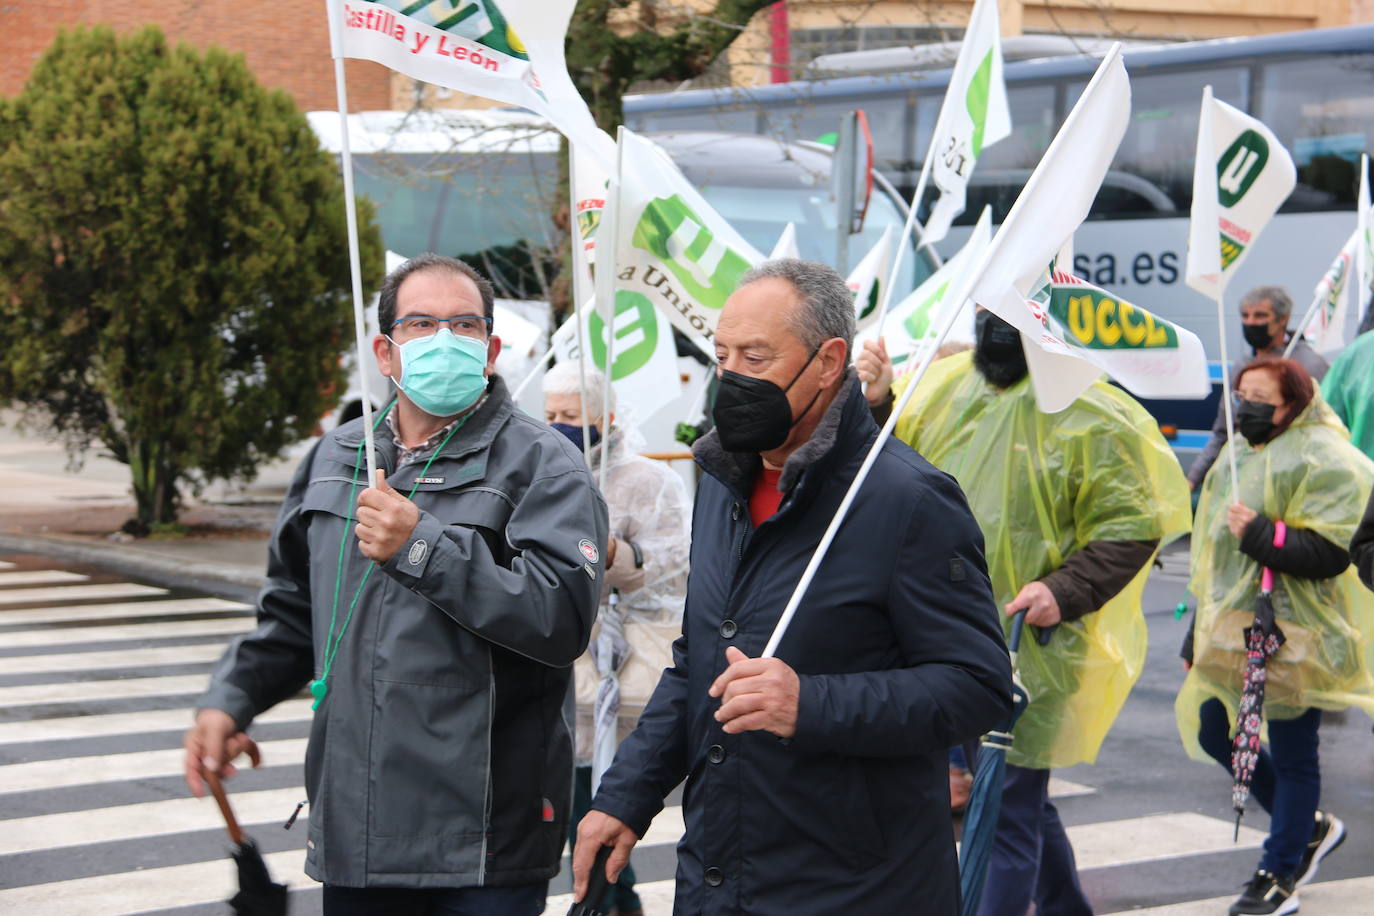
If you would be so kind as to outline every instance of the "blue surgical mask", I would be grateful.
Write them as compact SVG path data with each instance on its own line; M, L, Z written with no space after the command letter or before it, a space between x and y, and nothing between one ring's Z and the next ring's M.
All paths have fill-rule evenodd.
M550 427L568 438L579 451L583 451L583 428L580 424L575 425L560 423L551 423ZM590 441L589 445L594 446L600 441L601 435L597 426L591 424L588 428Z
M455 334L446 327L432 335L407 341L399 346L402 373L398 386L418 408L437 417L447 417L460 413L475 403L486 388L487 343L483 341Z

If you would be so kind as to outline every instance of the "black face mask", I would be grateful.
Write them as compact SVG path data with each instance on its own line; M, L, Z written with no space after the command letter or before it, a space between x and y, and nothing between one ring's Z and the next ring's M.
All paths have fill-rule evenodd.
M981 310L976 313L976 340L973 357L975 367L991 385L1005 389L1015 384L1026 376L1028 369L1019 331L1015 327L989 311Z
M1251 324L1245 323L1243 327L1243 335L1246 342L1256 351L1261 351L1269 347L1274 338L1265 324Z
M712 415L722 448L729 452L758 453L776 449L785 442L792 426L806 414L819 396L819 390L799 416L794 418L786 394L814 359L819 350L819 345L784 390L769 380L744 375L724 369L719 378L718 389Z
M1263 444L1272 437L1275 427L1273 417L1276 409L1275 405L1245 400L1240 400L1234 410L1234 417L1239 431L1252 446Z

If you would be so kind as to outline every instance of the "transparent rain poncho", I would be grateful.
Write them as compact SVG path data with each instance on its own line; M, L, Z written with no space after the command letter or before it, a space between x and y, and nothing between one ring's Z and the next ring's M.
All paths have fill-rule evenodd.
M1286 642L1268 662L1263 715L1270 720L1292 719L1311 708L1342 709L1355 705L1374 716L1374 595L1362 586L1353 565L1334 578L1315 580L1276 572L1272 603ZM1198 742L1199 706L1215 696L1226 705L1233 729L1245 664L1245 628L1251 625L1261 577L1261 565L1243 552L1227 524L1227 509L1235 502L1225 448L1203 483L1194 525L1190 589L1198 601L1194 630L1194 663L1176 699L1176 717L1184 745L1194 759L1210 761ZM1256 449L1238 436L1226 448L1236 448L1241 503L1292 529L1307 529L1342 547L1349 545L1374 483L1374 463L1350 443L1347 431L1318 393L1305 411L1278 438Z
M690 503L683 479L666 463L639 455L645 443L635 430L612 426L609 437L609 464L604 495L608 505L611 535L623 541L633 541L641 550L644 565L636 571L633 556L624 543L604 581L601 604L592 636L593 648L601 638L604 622L614 615L611 626L621 626L629 650L619 674L618 740L632 730L663 669L671 664L671 644L680 634L686 589L690 542ZM592 758L593 708L601 678L591 647L575 664L577 711L577 758L584 763ZM591 448L593 479L599 478L600 447ZM611 605L611 587L616 587L614 610Z
M990 576L999 611L1026 585L1059 568L1066 558L1092 542L1103 540L1159 540L1161 546L1188 531L1190 498L1182 471L1151 416L1127 393L1099 379L1068 409L1052 415L1038 411L1028 378L1001 392L984 382L967 351L934 363L896 427L896 435L960 482L984 535ZM1151 563L1147 563L1125 588L1100 609L1057 627L1047 647L1028 637L1022 644L1017 668L1032 700L1016 727L1008 762L1024 767L1049 768L1092 762L1142 669L1148 640L1140 602ZM1010 632L1010 618L1003 616L1004 631Z

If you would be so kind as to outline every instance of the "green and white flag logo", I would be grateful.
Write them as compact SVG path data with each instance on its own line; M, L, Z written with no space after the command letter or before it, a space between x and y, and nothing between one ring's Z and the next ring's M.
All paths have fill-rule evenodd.
M642 421L676 399L682 393L676 350L671 327L663 313L642 293L621 290L617 292L611 380L618 404L633 412L636 421ZM598 311L585 304L578 312L577 319L569 319L555 333L552 342L556 361L579 359L579 336L575 320L583 321L582 339L587 341L589 364L605 372L609 336L605 322Z
M705 307L718 310L736 287L740 278L750 266L750 262L729 247L706 228L704 219L691 209L678 195L667 198L656 198L645 207L635 227L632 241L634 246L658 258L688 293Z

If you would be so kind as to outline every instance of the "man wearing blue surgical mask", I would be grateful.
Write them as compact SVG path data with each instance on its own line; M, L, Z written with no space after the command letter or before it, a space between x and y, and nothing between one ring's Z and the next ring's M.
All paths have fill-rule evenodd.
M580 454L565 437L517 410L493 365L501 345L492 332L494 299L490 283L462 261L430 254L414 258L386 277L378 300L380 334L372 341L378 366L398 391L375 421L377 480L366 481L363 419L348 423L321 439L299 468L284 501L270 548L267 581L258 601L258 628L227 650L186 736L186 779L197 795L206 773L227 777L238 754L260 758L247 730L255 716L307 687L316 702L304 777L310 801L305 872L323 883L325 916L478 912L495 916L532 916L543 911L548 879L557 873L570 810L571 735L563 712L572 663L587 646L605 572L608 514Z

